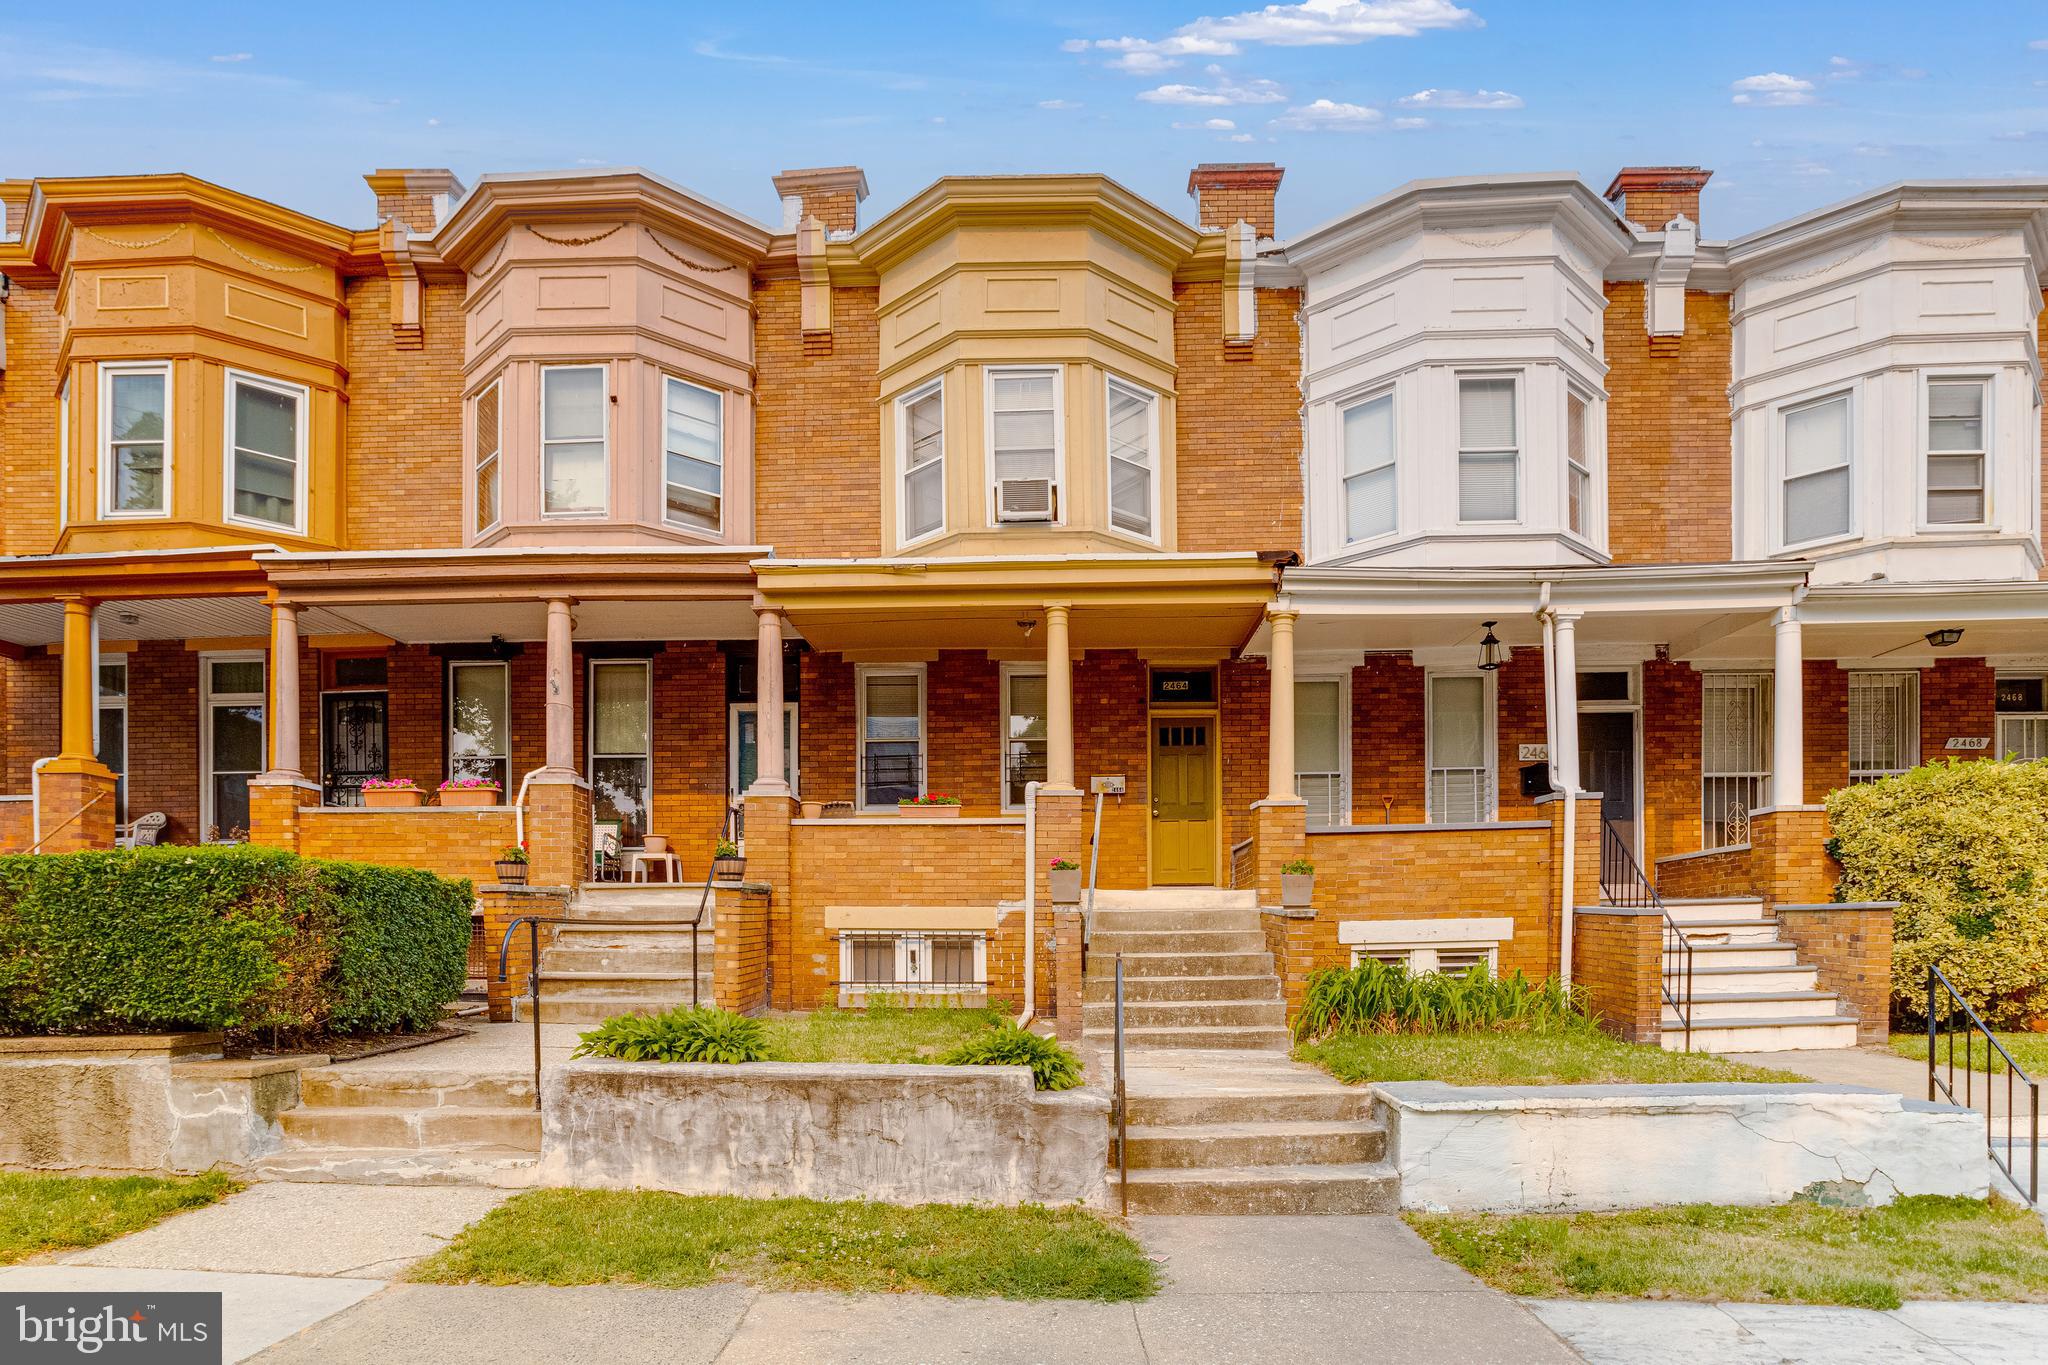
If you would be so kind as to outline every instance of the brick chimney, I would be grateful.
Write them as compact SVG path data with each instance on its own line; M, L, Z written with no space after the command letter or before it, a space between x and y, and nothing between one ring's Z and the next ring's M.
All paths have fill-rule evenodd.
M11 239L19 238L22 231L33 182L27 179L0 180L0 210L4 210L4 224L0 224L0 237Z
M1667 223L1681 214L1697 225L1700 220L1700 199L1702 189L1713 173L1696 166L1656 166L1652 167L1625 167L1616 174L1604 196L1625 219L1650 232L1661 232Z
M450 170L441 168L378 169L364 177L376 197L378 224L394 218L402 222L413 235L430 236L466 190Z
M786 170L773 177L773 184L784 205L784 229L792 232L802 219L815 216L822 222L829 236L851 235L858 228L858 206L869 194L864 172L856 165Z
M1275 201L1284 170L1275 163L1202 163L1189 173L1187 189L1197 200L1197 226L1222 230L1241 220L1248 222L1260 238L1275 237Z

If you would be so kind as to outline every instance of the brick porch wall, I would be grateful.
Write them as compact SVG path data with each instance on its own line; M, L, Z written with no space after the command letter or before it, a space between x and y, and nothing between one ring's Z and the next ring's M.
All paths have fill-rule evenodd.
M1800 961L1817 967L1820 988L1840 994L1858 1016L1857 1041L1865 1046L1884 1044L1888 1038L1891 995L1892 944L1895 904L1889 903L1804 905L1785 903L1773 906L1785 938L1798 945Z
M448 878L465 878L479 884L495 881L494 861L499 851L516 840L516 816L510 808L447 809L429 806L416 809L307 809L299 812L299 851L303 856L422 868ZM529 829L529 838L538 847L537 831Z
M1573 981L1584 990L1588 1009L1609 1031L1630 1042L1656 1044L1661 1032L1664 925L1662 916L1650 908L1600 906L1581 909L1574 920Z

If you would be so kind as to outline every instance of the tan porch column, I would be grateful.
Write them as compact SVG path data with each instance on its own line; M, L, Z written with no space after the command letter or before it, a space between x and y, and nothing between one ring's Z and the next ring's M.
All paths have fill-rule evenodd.
M270 773L275 776L296 778L301 776L300 641L297 604L279 600L271 605L271 738Z
M1272 801L1292 801L1297 797L1296 780L1294 631L1298 613L1291 610L1275 610L1268 613L1271 637L1269 655L1269 774L1267 800Z
M547 769L565 773L575 770L573 626L572 598L556 597L547 600L546 669L546 737L545 760Z
M783 617L778 609L757 606L757 776L748 792L771 796L788 795L789 785L783 775L785 764L783 717L785 703Z
M35 848L50 854L111 847L114 839L114 774L95 758L96 681L92 628L94 600L82 597L63 598L59 755L39 761L32 830Z
M1063 603L1045 607L1046 626L1047 702L1047 743L1046 787L1054 791L1072 791L1075 781L1071 647L1070 642L1070 607Z
M92 635L94 610L97 604L89 598L71 597L63 599L60 753L61 758L88 761L95 760L96 670Z

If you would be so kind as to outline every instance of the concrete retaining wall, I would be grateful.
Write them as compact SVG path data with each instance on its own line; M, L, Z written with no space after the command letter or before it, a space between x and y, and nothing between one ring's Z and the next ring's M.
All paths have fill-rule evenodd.
M1968 1109L1908 1100L1889 1092L1852 1086L1741 1084L1513 1087L1454 1087L1435 1081L1376 1085L1376 1114L1388 1130L1388 1157L1400 1175L1403 1207L1429 1210L1582 1211L1696 1203L1755 1205L1782 1203L1802 1195L1854 1206L1880 1205L1910 1194L1986 1196L1988 1176L1982 1117Z
M238 1169L277 1149L283 1141L277 1115L298 1103L300 1068L325 1063L326 1057L224 1061L216 1034L0 1038L0 1167L89 1172L197 1172L218 1166Z
M1097 1089L1037 1094L1027 1068L784 1063L742 1065L635 1063L583 1058L549 1070L543 1077L543 1145L539 1183L594 1188L649 1188L696 1194L878 1200L888 1202L1101 1203L1106 1199L1107 1098Z

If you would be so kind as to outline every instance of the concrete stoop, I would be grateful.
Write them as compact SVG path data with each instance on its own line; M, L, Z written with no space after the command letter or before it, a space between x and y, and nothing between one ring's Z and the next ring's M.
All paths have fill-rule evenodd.
M660 1013L691 1002L692 931L686 926L649 926L615 921L653 919L686 920L698 911L702 889L645 884L596 883L581 887L568 912L575 922L557 926L552 942L543 947L540 1016L542 1023L596 1024L621 1013ZM696 1000L707 1005L712 1000L715 910L707 907L696 935ZM514 1019L531 1019L532 1002L522 994L514 1000Z
M1799 961L1796 944L1780 939L1778 921L1754 897L1670 899L1663 903L1693 948L1693 977L1689 996L1693 1050L1731 1053L1855 1047L1857 1020L1836 993L1819 989L1817 968ZM1668 1004L1663 1008L1661 1043L1668 1050L1682 1050L1687 1044L1680 1011ZM1666 966L1675 972L1683 967L1680 953L1666 952Z
M374 1184L476 1184L514 1187L530 1183L540 1150L540 1120L529 1074L478 1074L460 1070L342 1065L311 1069L301 1074L300 1105L279 1115L285 1144L254 1169L261 1178L281 1181Z
M1083 1013L1085 1035L1108 1041L1114 1032L1113 975L1118 954L1125 964L1126 1048L1286 1050L1289 1042L1277 976L1266 945L1253 892L1208 888L1098 892L1090 941Z

